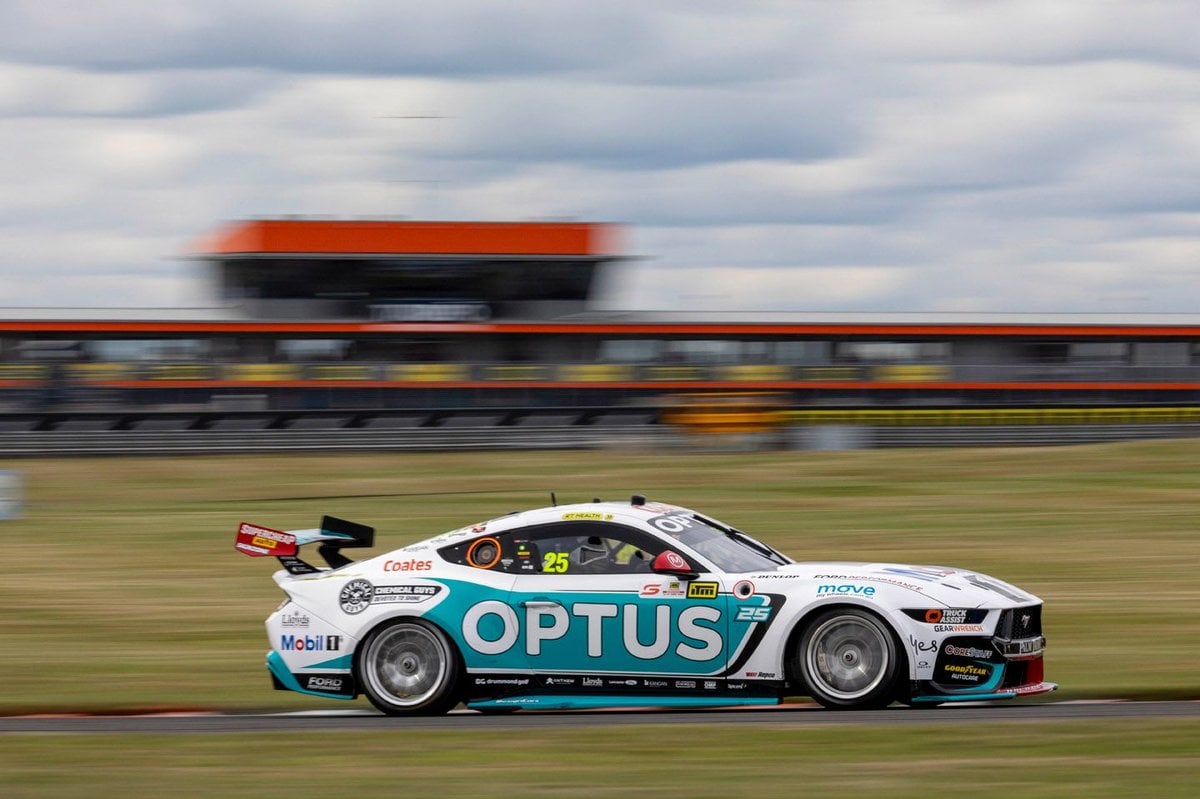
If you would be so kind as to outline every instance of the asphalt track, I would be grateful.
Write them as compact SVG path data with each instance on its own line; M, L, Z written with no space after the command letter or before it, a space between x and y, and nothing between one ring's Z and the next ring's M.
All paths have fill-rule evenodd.
M979 705L915 709L897 707L881 711L827 711L812 705L789 705L767 708L736 708L708 711L521 712L508 715L487 715L471 711L456 711L441 717L417 718L391 718L366 710L304 712L277 714L170 714L135 716L40 716L0 717L0 733L248 733L277 732L453 730L499 730L561 728L592 728L635 725L746 725L797 728L836 725L976 724L981 723L1115 719L1186 718L1200 720L1200 701L1162 702L1078 701L1024 705Z

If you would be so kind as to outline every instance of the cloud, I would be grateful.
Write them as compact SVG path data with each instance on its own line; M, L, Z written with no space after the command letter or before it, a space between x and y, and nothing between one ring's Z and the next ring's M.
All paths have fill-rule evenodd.
M0 14L0 52L29 63L68 65L103 71L134 71L179 68L237 67L301 73L452 75L492 76L581 69L602 64L627 47L637 45L644 31L630 3L617 3L611 11L602 4L575 2L538 3L527 0L496 4L448 0L398 3L382 0L341 5L318 0L220 0L147 4L131 0L86 5L66 0L14 0Z
M0 6L0 292L0 304L52 304L68 295L97 304L138 304L157 293L191 305L196 264L171 260L223 219L291 214L489 219L570 218L629 223L632 254L648 256L629 271L628 301L709 293L737 307L807 310L1083 310L1192 311L1200 301L1200 53L1194 45L1194 5L1187 2L1110 3L1003 0L904 3L641 2L367 2L339 5L315 0L91 4L15 0Z

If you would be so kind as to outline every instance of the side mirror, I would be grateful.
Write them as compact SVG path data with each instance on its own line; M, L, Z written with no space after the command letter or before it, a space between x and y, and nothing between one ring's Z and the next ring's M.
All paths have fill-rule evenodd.
M651 565L651 569L654 573L674 575L686 579L695 579L698 575L681 555L671 550L665 550L655 557Z

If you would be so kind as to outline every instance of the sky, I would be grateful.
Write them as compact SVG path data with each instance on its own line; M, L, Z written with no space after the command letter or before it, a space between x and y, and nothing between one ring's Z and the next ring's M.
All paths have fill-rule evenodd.
M623 252L640 257L614 275L606 304L641 309L901 312L1186 313L1200 310L1200 14L1194 0L903 0L872 2L849 0L553 0L368 0L107 0L101 3L5 0L0 5L0 307L178 307L210 303L201 265L186 258L198 240L228 220L296 215L342 218L607 221L625 225Z

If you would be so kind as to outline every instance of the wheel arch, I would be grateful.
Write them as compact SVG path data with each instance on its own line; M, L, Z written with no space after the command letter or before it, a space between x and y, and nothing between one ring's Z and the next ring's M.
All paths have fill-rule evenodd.
M899 664L906 679L911 679L911 664L899 630L888 614L876 606L853 602L818 603L810 607L794 621L785 639L779 656L781 660L781 672L786 677L789 687L793 689L805 687L802 676L794 672L792 655L805 631L815 618L831 610L840 609L853 609L866 612L879 620L892 635Z
M463 687L467 671L466 663L456 638L440 624L430 619L417 614L400 612L376 619L371 625L363 628L352 653L351 662L351 672L359 695L366 693L364 677L362 673L362 651L373 639L376 633L399 623L413 623L430 628L440 634L449 650L455 669L452 680L454 687L452 693L456 696L454 705L463 700Z

